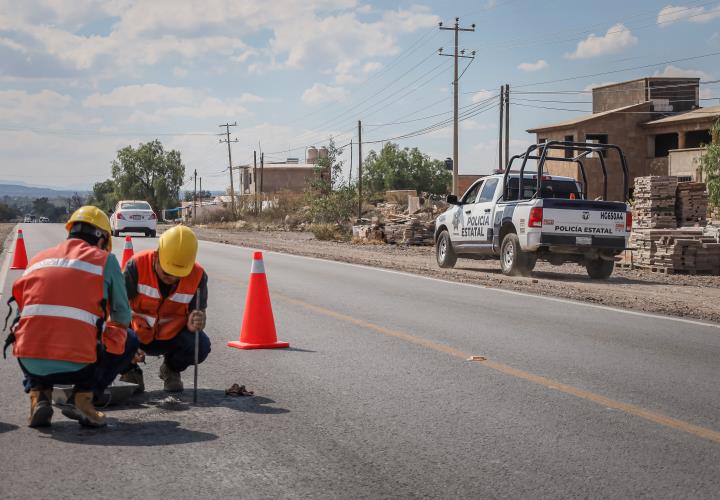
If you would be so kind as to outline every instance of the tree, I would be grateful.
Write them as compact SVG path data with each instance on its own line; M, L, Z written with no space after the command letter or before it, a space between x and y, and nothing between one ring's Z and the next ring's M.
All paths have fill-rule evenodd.
M711 144L707 145L706 150L701 158L701 167L703 171L709 197L709 203L714 207L720 207L720 120L718 120L711 129L712 136L712 140Z
M118 151L117 157L112 164L112 173L115 197L121 199L138 199L148 201L155 211L178 206L180 198L180 189L184 183L185 169L179 152L175 150L165 151L160 141L157 140L140 145L136 148L128 146Z
M198 200L204 199L213 198L212 192L205 190L199 190L196 195ZM188 202L193 201L193 191L185 191L184 196L184 201Z
M315 167L315 175L309 180L306 192L306 201L310 209L310 214L314 222L341 224L346 223L351 217L357 204L357 194L354 187L343 182L342 175L343 162L339 159L342 153L342 149L338 148L331 138L327 147L328 153L327 158L319 158L318 162Z
M15 219L21 213L17 209L4 203L0 203L0 221L6 222Z
M73 192L75 193L68 200L68 211L71 213L78 209L85 204L84 198L80 196L77 192Z
M119 199L115 191L115 182L111 179L107 179L107 180L93 184L93 192L88 201L88 203L96 206L107 212L111 212Z
M439 160L432 160L429 156L422 153L416 148L407 148L401 149L396 143L386 143L379 153L372 150L363 164L363 188L370 193L375 193L388 190L405 189L413 189L418 192L426 192L434 194L447 194L452 178L451 173L446 170L444 162Z

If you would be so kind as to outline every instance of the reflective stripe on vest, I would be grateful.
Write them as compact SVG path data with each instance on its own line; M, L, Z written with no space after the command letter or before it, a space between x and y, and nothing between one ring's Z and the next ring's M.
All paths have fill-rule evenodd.
M150 327L154 327L156 320L157 319L152 316L148 315L139 313L133 311L133 316L137 316L142 318L147 322Z
M161 297L160 291L156 288L146 285L142 284L138 284L137 287L138 293L142 294L155 299L160 299Z
M26 304L23 308L20 315L22 319L33 316L47 316L71 319L84 322L96 327L99 317L87 311L73 307L44 304Z
M175 293L173 295L169 297L169 300L180 303L185 304L189 304L194 296L193 294Z
M102 276L104 271L103 267L77 259L55 258L48 258L35 263L26 269L22 276L26 276L31 273L40 269L51 268L66 268L80 270L93 274Z

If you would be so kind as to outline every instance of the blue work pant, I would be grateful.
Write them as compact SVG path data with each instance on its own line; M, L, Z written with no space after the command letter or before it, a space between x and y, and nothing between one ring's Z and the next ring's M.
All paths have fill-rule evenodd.
M73 385L78 392L92 391L97 395L101 395L104 391L113 381L118 374L127 370L140 344L134 331L128 328L124 354L116 355L103 351L96 362L88 365L79 370L71 372L64 372L45 375L35 375L27 371L20 360L19 362L25 377L23 383L26 393L33 389L52 389L54 385Z
M164 361L170 369L176 372L181 372L194 364L194 356L195 334L186 329L182 329L174 338L167 340L156 340L148 344L140 344L140 348L149 355L155 356L164 355ZM211 343L209 338L203 331L198 332L199 338L198 363L202 363L206 359L211 350Z

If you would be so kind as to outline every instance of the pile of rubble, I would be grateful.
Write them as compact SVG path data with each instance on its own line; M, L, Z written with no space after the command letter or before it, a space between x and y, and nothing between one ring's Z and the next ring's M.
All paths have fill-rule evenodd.
M633 228L630 241L632 249L632 265L658 272L670 273L679 272L693 274L697 273L720 274L720 246L713 226L705 227L708 203L707 193L704 183L687 182L678 183L676 177L651 176L635 178L635 193L636 201L633 211Z
M378 215L369 220L361 220L359 224L353 226L353 242L358 243L384 243L404 245L419 245L432 246L434 242L434 234L435 220L438 214L443 212L448 206L443 202L434 202L426 198L414 196L408 196L408 210L398 203L380 203L375 207Z

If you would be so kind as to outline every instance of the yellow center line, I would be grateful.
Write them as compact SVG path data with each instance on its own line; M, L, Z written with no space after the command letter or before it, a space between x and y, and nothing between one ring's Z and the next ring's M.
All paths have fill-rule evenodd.
M513 367L505 364L489 360L478 360L477 363L501 373L552 389L567 394L644 419L651 422L715 442L720 444L720 432L706 428L631 404L616 400ZM472 355L449 346L399 331L390 329L376 324L277 293L273 293L274 297L325 316L356 325L363 328L374 331L383 335L395 338L464 360L469 359Z

